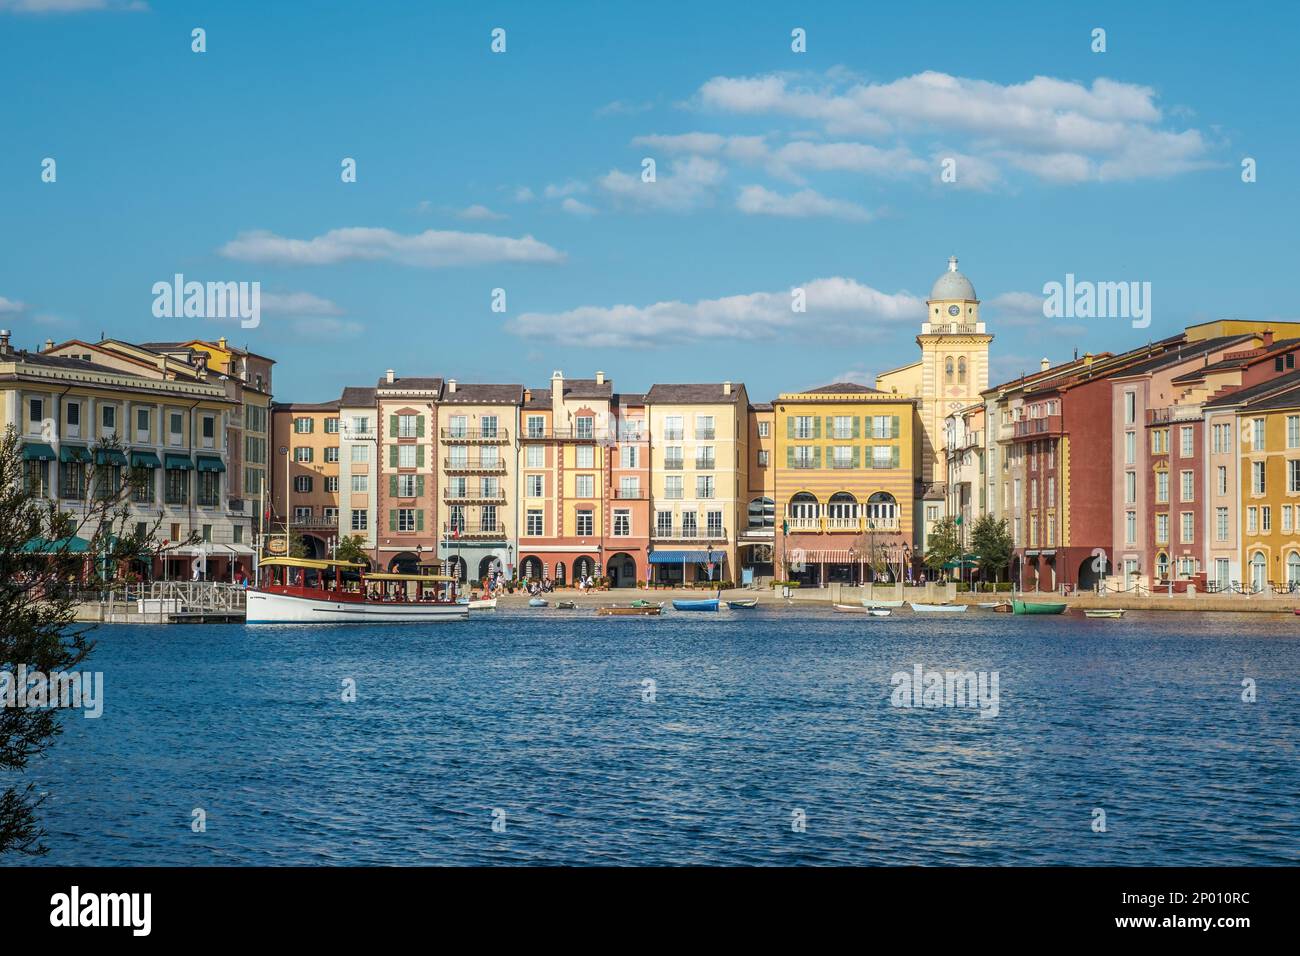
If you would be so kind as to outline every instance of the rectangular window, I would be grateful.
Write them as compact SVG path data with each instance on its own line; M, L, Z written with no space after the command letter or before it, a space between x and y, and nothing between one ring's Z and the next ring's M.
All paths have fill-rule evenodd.
M1291 459L1287 461L1288 487L1288 492L1300 492L1300 459Z
M665 498L673 500L681 499L683 496L683 480L681 476L665 476L664 480Z
M1261 533L1271 533L1271 506L1262 506L1260 510L1260 529Z
M1186 458L1192 457L1194 453L1194 429L1190 426L1184 426L1180 428L1180 456Z
M356 474L351 476L351 491L355 493L367 493L369 489L368 486L368 475L362 474Z
M399 508L397 511L397 531L402 532L412 532L416 530L416 509L408 508Z
M1135 392L1124 392L1124 424L1134 424L1136 420L1136 397Z
M1226 496L1228 493L1228 470L1226 466L1218 466L1216 470L1216 482L1219 496Z
M656 511L656 517L655 534L661 537L671 537L672 533L672 523L673 515L671 511Z
M1255 494L1264 494L1266 490L1266 462L1252 462L1251 466L1252 474L1252 492Z
M634 445L625 445L620 448L620 467L630 469L639 467L639 447Z
M300 463L309 463L313 461L314 453L314 449L310 446L296 446L294 449L294 461Z
M200 471L197 475L197 505L208 507L215 506L218 502L220 490L220 474L212 471Z
M714 448L711 446L697 448L695 466L697 470L713 470L715 467Z
M359 435L368 435L370 432L369 418L365 416L354 416L352 419L351 429L354 434Z
M1281 531L1284 533L1290 533L1292 530L1292 506L1284 504L1281 508Z
M770 437L770 423L766 421L762 421L757 424L757 433L759 438L766 438Z
M695 439L705 441L711 441L715 439L715 421L714 416L708 415L697 415L695 419Z
M541 438L545 437L545 416L529 415L526 421L527 429L527 437L532 438Z
M480 421L480 427L482 438L494 439L498 437L499 430L498 426L499 420L497 415L484 415Z
M801 445L793 447L793 466L796 468L809 469L815 467L814 446Z
M369 460L368 452L369 446L361 444L355 444L351 446L351 453L350 458L352 463L367 463Z
M589 510L580 510L576 512L576 534L580 537L589 537L593 535L594 531L594 521L593 512Z
M324 461L327 463L337 463L339 460L339 448L336 446L329 446L324 449Z
M1258 451L1266 450L1266 439L1265 418L1256 418L1252 420L1252 446L1253 450Z
M1136 432L1125 432L1125 464L1132 465L1136 463Z
M543 511L540 509L531 509L526 511L526 534L534 537L543 535Z
M29 401L29 432L34 433L39 433L44 419L44 404L42 399L38 398L31 398Z
M294 491L299 494L310 493L313 488L313 478L310 476L296 476L293 481Z
M640 497L640 482L638 478L634 477L621 477L619 485L619 497L627 499Z
M714 480L713 476L700 475L696 479L696 497L699 499L712 499L714 496Z
M1185 470L1180 473L1180 481L1181 485L1180 496L1180 500L1186 502L1194 501L1194 472L1190 470Z
M398 448L398 468L415 468L417 457L417 445L399 445ZM457 461L457 457L453 452L452 460ZM463 465L467 458L462 458L460 463ZM461 452L465 451L462 447Z
M666 416L665 421L663 439L666 441L681 441L684 437L684 420L682 416Z
M769 450L759 450L757 453L757 458L756 462L757 466L765 468L769 466Z
M368 512L361 510L352 510L350 524L352 531L364 531L368 530Z
M853 458L853 446L834 446L832 450L832 466L837 469L845 469L853 467L854 463Z
M417 416L412 414L406 414L404 415L398 415L398 438L413 438L417 437Z
M1167 544L1169 539L1168 534L1169 528L1168 524L1169 518L1167 514L1156 514L1155 533L1155 540L1157 544Z
M1289 415L1286 420L1287 448L1289 449L1300 448L1300 415Z
M184 427L183 428L184 418L182 413L172 411L169 415L169 444L173 446L178 446L183 443Z
M294 429L295 433L302 434L310 434L313 430L313 420L309 417L298 417L293 420Z
M526 497L539 498L544 496L543 485L544 487L544 476L540 474L530 474L526 476Z
M1253 506L1247 509L1247 532L1253 534L1258 532L1258 508Z
M575 459L577 468L594 468L594 446L588 445L578 445L575 450Z
M468 429L468 416L463 415L454 415L449 417L448 434L450 438L466 438Z
M577 475L575 481L576 497L581 498L590 498L594 497L594 476L590 475Z
M1125 504L1136 504L1136 472L1125 472Z
M189 493L189 471L180 469L166 469L165 474L165 504L170 505L184 505L188 503Z
M832 437L838 440L852 439L854 437L853 432L853 427L856 420L855 416L836 416L833 418Z
M101 405L101 422L103 433L112 433L116 428L116 407L112 405Z
M1218 507L1216 510L1216 540L1222 542L1227 541L1229 534L1229 509L1225 507Z
M709 537L714 538L720 538L724 537L723 521L723 511L708 511L706 519L706 532Z
M679 446L669 446L665 448L665 459L664 466L666 469L679 470L683 468L683 449Z
M684 538L695 538L698 534L698 516L696 512L683 512L682 517L682 534Z
M400 474L396 476L397 478L397 497L411 498L416 496L417 486L416 480L418 476L411 474Z
M1125 536L1126 543L1131 545L1136 542L1136 532L1137 528L1136 513L1132 511L1127 511L1125 517Z
M333 506L327 506L322 509L322 516L324 521L328 524L338 524L338 508Z
M1167 471L1160 471L1155 473L1155 501L1159 503L1166 503L1169 499L1169 477Z
M578 416L575 421L575 437L579 439L590 440L594 438L594 418L590 416Z
M630 510L624 509L616 509L613 513L613 525L612 536L631 536L631 514Z
M814 416L795 416L794 423L795 432L794 437L798 439L808 440L814 437Z

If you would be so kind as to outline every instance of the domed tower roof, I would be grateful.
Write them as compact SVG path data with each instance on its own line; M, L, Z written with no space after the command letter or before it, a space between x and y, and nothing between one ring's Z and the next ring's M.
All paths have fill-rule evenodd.
M966 300L977 301L977 297L972 284L964 275L957 270L958 259L954 256L949 259L948 270L935 281L930 296L930 300Z

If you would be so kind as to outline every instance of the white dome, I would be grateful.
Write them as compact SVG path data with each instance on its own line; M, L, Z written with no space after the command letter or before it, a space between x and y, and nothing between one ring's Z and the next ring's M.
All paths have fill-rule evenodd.
M961 273L957 269L957 257L950 257L948 270L935 281L930 296L930 300L978 300L972 283Z

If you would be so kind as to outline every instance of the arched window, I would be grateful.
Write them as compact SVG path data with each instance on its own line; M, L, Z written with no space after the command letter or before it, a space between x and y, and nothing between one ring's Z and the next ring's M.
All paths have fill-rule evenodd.
M954 358L948 357L945 363L945 379L948 384L952 384L954 379Z
M1156 555L1156 571L1158 580L1167 580L1169 577L1169 559L1167 553L1161 552Z
M856 499L852 494L841 492L833 495L829 500L827 508L827 515L831 522L830 527L841 528L856 528L858 515L858 504Z
M790 500L787 511L788 517L800 521L815 521L819 515L819 507L816 497L804 491L793 496Z
M775 503L773 499L764 497L751 500L748 506L748 527L752 529L773 528L775 523Z
M891 494L884 492L878 492L870 496L867 506L867 518L872 521L894 521L897 517L897 504L895 499Z
M1267 583L1267 561L1263 552L1257 550L1252 557L1250 566L1251 572L1251 591L1257 593L1263 591Z
M967 361L965 357L960 357L958 360L958 384L966 384L967 380Z
M1300 585L1300 552L1293 551L1288 555L1287 562L1287 582L1289 586L1295 586Z

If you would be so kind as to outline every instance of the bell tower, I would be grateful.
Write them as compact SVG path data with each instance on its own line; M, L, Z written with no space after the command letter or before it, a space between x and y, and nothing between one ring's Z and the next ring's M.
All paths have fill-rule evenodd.
M935 281L926 304L927 314L916 340L921 349L920 414L923 434L922 477L925 482L943 480L947 470L944 464L944 418L954 411L980 401L980 393L988 387L989 374L988 363L989 346L992 340L980 318L980 304L972 283L958 269L958 259L954 256L948 260L948 269Z

